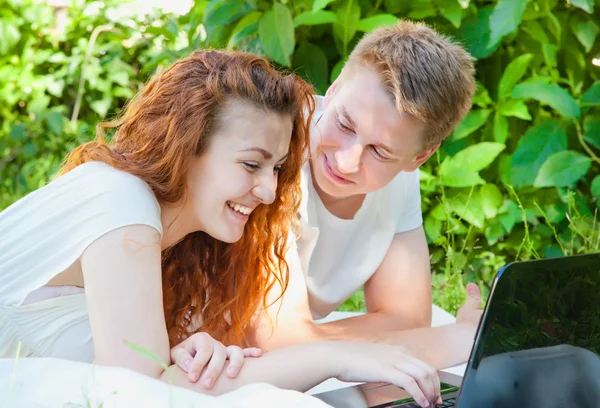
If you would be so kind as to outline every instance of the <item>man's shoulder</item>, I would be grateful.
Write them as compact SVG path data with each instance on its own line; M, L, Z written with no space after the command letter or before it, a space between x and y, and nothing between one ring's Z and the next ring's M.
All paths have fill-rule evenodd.
M420 181L419 169L411 172L401 172L395 176L393 180L381 190L384 190L396 197L408 194L416 188L418 189Z

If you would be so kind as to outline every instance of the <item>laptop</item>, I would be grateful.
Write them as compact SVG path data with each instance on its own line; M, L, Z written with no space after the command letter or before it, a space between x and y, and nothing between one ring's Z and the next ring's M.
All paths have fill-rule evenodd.
M465 374L459 387L445 382L441 375L443 407L473 408L490 407L498 408L543 407L598 408L600 404L600 253L511 263L505 266L496 274L477 332ZM389 384L362 384L355 386L313 395L336 408L363 408L420 407L403 389Z

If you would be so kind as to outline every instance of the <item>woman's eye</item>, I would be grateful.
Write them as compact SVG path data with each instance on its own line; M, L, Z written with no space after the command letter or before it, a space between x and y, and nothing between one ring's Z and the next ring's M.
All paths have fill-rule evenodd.
M248 169L253 171L256 170L260 169L260 166L258 164L246 162L243 162L243 165Z
M281 166L275 166L274 169L274 173L278 173L277 174L281 172L283 170L283 166L279 165Z

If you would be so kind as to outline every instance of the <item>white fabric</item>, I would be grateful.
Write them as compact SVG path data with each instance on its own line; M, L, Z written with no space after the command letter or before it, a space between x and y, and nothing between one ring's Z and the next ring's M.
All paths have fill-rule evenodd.
M115 169L104 163L92 162L81 165L23 198L0 213L0 328L0 358L15 357L18 343L21 342L21 357L55 357L81 361L93 361L94 353L85 299L82 289L64 288L43 288L47 282L73 264L90 244L103 235L115 229L129 225L142 224L154 227L161 235L160 207L150 187L142 180L132 175Z
M325 208L313 186L308 161L302 172L302 204L300 210L302 233L296 244L302 268L305 276L311 311L315 319L323 318L334 310L366 282L374 273L381 263L396 233L412 230L422 225L419 172L401 172L384 188L367 195L360 209L352 220L345 220L335 217ZM322 97L317 97L317 107L314 117L315 122L319 120L323 112L322 105Z
M0 406L12 408L33 408L96 407L111 408L124 407L167 408L172 407L203 408L280 407L305 408L321 408L329 406L317 399L296 391L282 390L267 384L251 384L218 397L209 396L165 383L123 368L96 366L91 364L50 358L29 358L20 360L15 364L15 359L0 359Z

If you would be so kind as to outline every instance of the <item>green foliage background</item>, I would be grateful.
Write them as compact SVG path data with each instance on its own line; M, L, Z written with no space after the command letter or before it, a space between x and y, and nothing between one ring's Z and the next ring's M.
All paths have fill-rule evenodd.
M380 25L406 18L425 22L462 42L477 60L478 91L471 112L433 158L421 168L424 222L432 256L435 302L454 312L463 301L465 281L476 281L485 290L499 266L515 260L597 251L600 239L596 216L600 194L600 68L591 64L594 58L600 59L600 0L500 0L492 2L481 0L286 0L196 0L189 13L181 17L156 11L149 15L134 15L136 8L115 0L96 2L74 0L66 12L68 19L63 30L57 29L56 18L61 12L32 0L0 0L0 210L48 182L68 150L94 137L94 126L104 117L114 115L154 71L198 48L214 47L246 50L266 55L283 68L290 68L311 82L321 95L338 75L346 57L360 37ZM360 291L341 307L354 310L364 308Z

